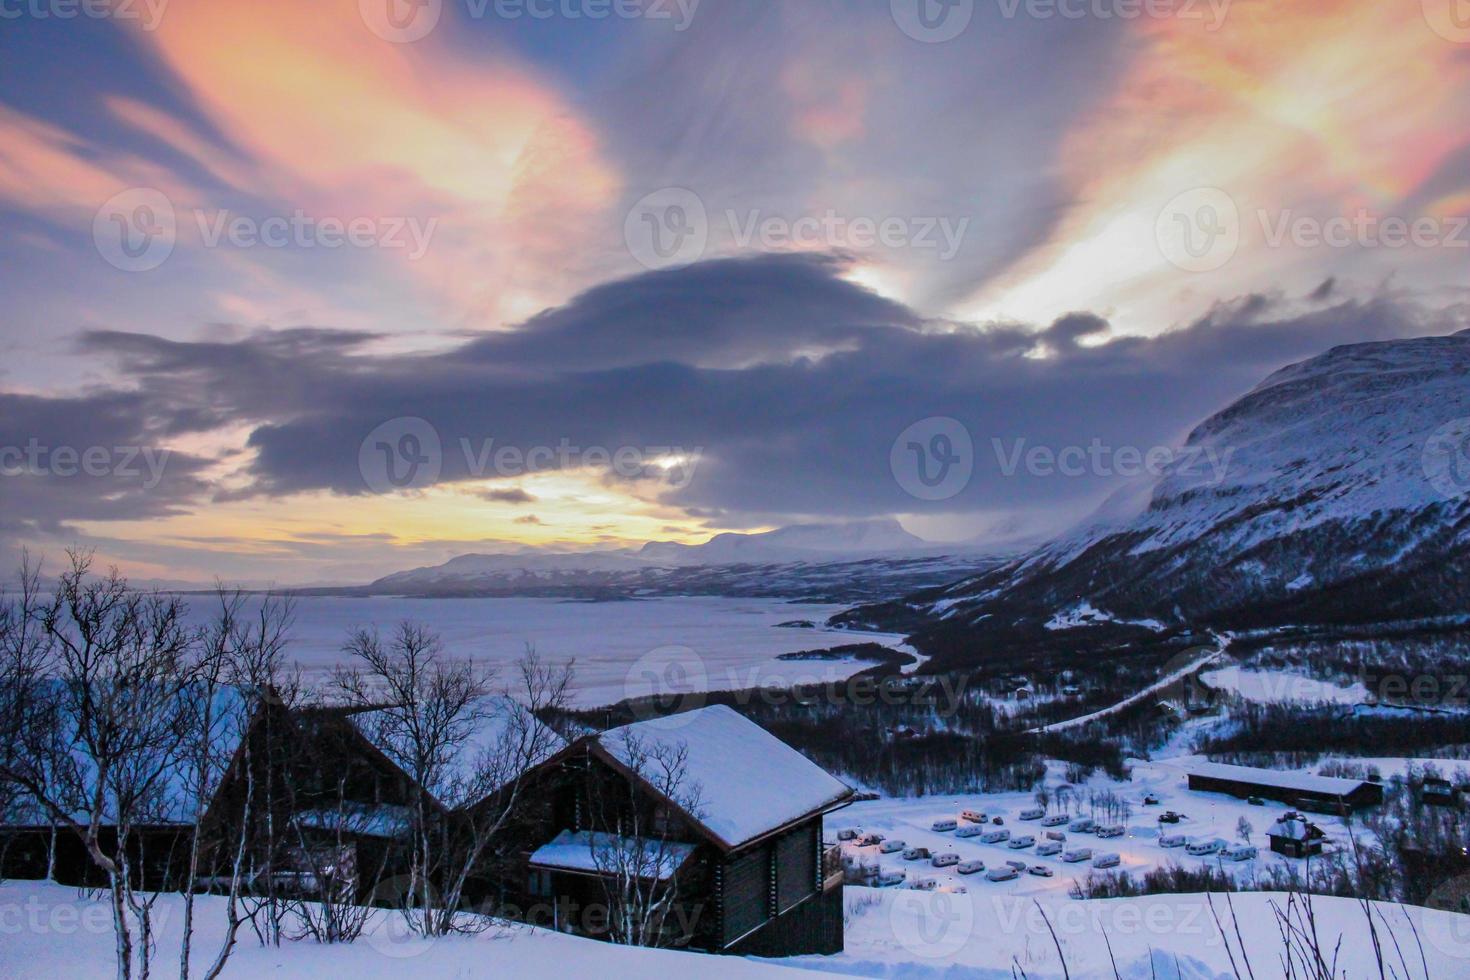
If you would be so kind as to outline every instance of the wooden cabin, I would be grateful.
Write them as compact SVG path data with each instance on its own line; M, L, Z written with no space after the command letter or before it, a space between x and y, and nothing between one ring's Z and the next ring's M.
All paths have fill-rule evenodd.
M523 847L502 880L515 884L503 897L533 923L584 935L743 955L778 956L840 952L843 946L842 868L837 850L823 848L822 816L851 802L854 791L759 726L726 706L714 706L666 718L644 721L581 738L540 767L528 780L518 826Z
M1321 855L1326 835L1321 829L1295 813L1287 813L1267 830L1271 851L1289 857L1300 859Z

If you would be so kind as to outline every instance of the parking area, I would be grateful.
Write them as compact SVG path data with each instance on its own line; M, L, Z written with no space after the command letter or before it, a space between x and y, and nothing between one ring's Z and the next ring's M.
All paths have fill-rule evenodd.
M1265 831L1288 809L1279 804L1254 805L1225 795L1188 790L1181 759L1134 764L1131 782L1118 783L1102 776L1058 794L1062 782L1060 766L1048 773L1048 801L1043 814L1034 793L982 794L863 802L827 817L826 836L835 841L840 831L882 836L889 847L853 840L841 841L847 864L867 868L888 887L978 891L993 889L1019 895L1066 893L1075 882L1093 872L1097 855L1116 854L1115 870L1139 874L1169 864L1218 866L1235 875L1251 876L1276 862L1299 863L1271 852ZM1218 842L1222 850L1255 847L1256 856L1235 860L1225 854L1194 854L1187 846L1161 847L1160 837L1184 838L1185 842ZM1348 827L1338 818L1313 814L1311 820L1327 834L1326 849L1348 846ZM1021 862L1027 868L1008 880L990 881L986 874L1008 862ZM1076 826L1078 817L1122 830L1118 836L1104 837ZM1067 851L1091 850L1089 859L1067 861ZM947 867L934 867L933 856L954 855ZM1046 843L1061 844L1056 854L1037 853ZM980 861L986 870L962 875L960 868L972 869ZM1022 837L1035 839L1029 846L1012 847ZM1160 822L1160 816L1177 814L1178 822ZM1048 841L1047 832L1064 836L1064 841ZM914 848L926 849L928 857L914 856ZM982 826L974 818L983 813L987 820ZM1030 873L1032 866L1051 873ZM1060 824L1059 815L1069 816L1067 824ZM902 841L904 850L890 850Z

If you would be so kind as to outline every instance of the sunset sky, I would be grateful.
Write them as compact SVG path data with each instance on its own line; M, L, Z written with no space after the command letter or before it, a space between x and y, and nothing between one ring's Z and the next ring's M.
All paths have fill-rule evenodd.
M893 516L925 538L955 541L1058 529L1081 517L1116 485L1110 478L1005 475L993 444L1177 446L1193 425L1283 365L1342 343L1470 328L1470 14L1461 0L1192 0L1148 6L1127 0L962 0L935 27L906 0L134 0L100 16L61 16L65 3L0 3L0 452L0 562L82 544L136 577L175 581L356 582L471 551L607 547L809 522ZM920 500L891 471L890 450L905 428L934 416L959 419L975 439L974 478L954 497ZM381 451L423 464L382 479ZM95 452L92 466L68 465L61 448Z

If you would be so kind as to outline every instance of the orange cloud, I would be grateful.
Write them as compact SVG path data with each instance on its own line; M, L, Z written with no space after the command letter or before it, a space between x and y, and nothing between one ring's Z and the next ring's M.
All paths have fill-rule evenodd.
M591 223L601 220L621 189L618 174L601 159L597 135L552 88L506 58L465 64L444 43L454 25L441 22L437 33L414 44L388 44L366 28L354 0L235 2L219 0L178 5L155 31L138 35L182 81L205 115L251 165L247 170L171 121L126 102L113 104L120 116L195 159L237 188L324 217L414 217L439 221L429 255L413 269L450 318L472 317L471 326L493 325L564 297L576 275L564 273Z
M1219 30L1210 30L1208 18L1145 18L1137 22L1136 53L1109 104L1067 136L1058 165L1077 202L1046 244L1016 263L1004 281L977 295L974 312L1044 319L1074 308L1121 310L1124 330L1155 332L1200 311L1209 298L1278 286L1296 269L1302 279L1333 273L1344 252L1266 250L1259 215L1287 213L1327 215L1392 212L1466 142L1462 128L1451 124L1470 110L1470 77L1459 49L1428 29L1418 4L1388 4L1371 0L1286 0L1268 3L1234 3ZM1199 188L1222 188L1239 206L1242 218L1240 251L1225 269L1194 277L1171 264L1154 242L1154 222L1175 196ZM1434 257L1383 254L1371 260L1434 263Z

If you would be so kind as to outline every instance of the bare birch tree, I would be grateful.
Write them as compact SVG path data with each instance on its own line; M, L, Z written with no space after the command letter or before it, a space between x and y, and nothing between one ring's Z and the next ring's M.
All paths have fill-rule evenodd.
M546 667L531 650L516 663L514 680L507 686L497 686L495 671L468 661L449 660L436 633L420 625L403 621L386 640L375 628L354 631L344 646L357 665L338 672L335 686L348 704L364 711L357 717L368 738L409 776L416 790L409 805L410 871L406 895L398 896L411 929L425 936L442 936L461 929L458 916L467 882L518 804L524 772L560 747L559 737L537 719L539 714L564 707L571 670Z
M701 788L688 774L687 747L675 742L657 742L625 731L613 736L618 743L608 748L637 779L600 781L589 788L588 796L592 819L589 840L592 861L599 873L607 903L609 939L622 945L668 946L670 918L678 909L680 898L679 870L689 852L688 843L680 839L687 830L680 814L698 815L701 810Z
M182 695L190 681L187 657L191 635L183 620L183 605L177 597L132 591L114 569L104 576L92 576L90 555L74 551L49 600L31 607L42 653L35 665L34 695L15 749L4 757L4 775L59 826L77 834L90 860L106 879L114 928L117 977L148 976L152 947L151 900L136 892L132 833L139 824L174 818L171 780L179 738Z

